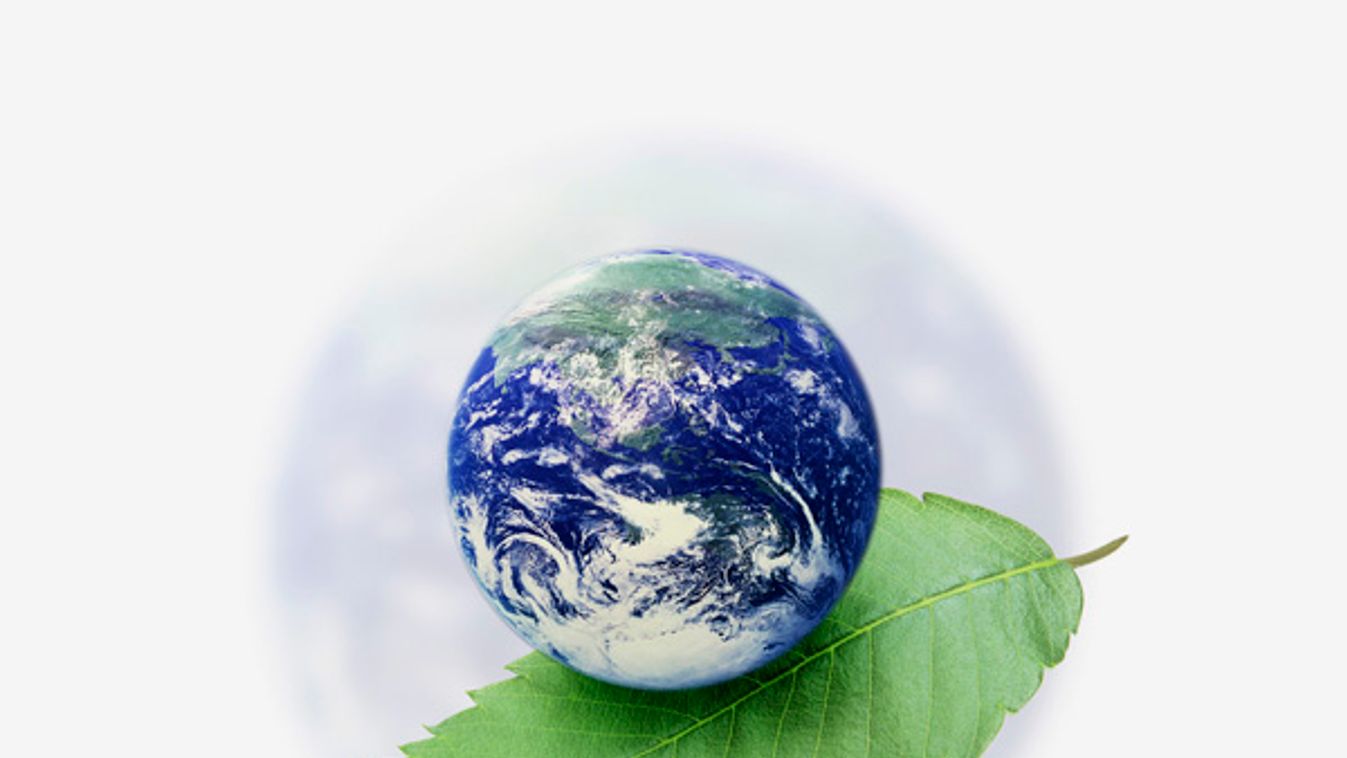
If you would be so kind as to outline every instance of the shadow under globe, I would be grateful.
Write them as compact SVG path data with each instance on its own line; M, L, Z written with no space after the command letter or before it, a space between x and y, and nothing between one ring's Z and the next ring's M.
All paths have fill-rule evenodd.
M1030 525L1052 544L1065 544L1065 516L1055 452L1039 398L1003 327L967 282L872 197L776 157L732 147L645 145L601 149L488 179L429 219L389 256L345 321L335 327L306 385L284 456L275 512L275 587L282 647L317 756L395 755L397 745L424 736L420 728L470 704L464 691L506 677L503 665L529 650L491 611L465 569L447 513L444 450L460 385L494 325L523 296L569 265L613 252L660 246L700 249L738 259L787 283L816 308L847 346L869 391L881 435L883 485L918 491L936 491L983 503ZM989 755L1019 754L1032 719L1010 718Z

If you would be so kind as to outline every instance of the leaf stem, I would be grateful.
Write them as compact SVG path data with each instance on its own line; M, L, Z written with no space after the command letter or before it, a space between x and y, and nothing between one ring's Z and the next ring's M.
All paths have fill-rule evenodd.
M1129 536L1124 535L1098 548L1079 555L1062 559L1076 569L1103 559L1117 550L1128 540Z

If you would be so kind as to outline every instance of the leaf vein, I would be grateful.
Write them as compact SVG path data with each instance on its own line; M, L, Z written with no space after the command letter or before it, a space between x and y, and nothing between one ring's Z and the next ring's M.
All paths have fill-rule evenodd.
M829 649L829 666L825 683L822 711L811 758L816 758L819 750L826 721L827 713L831 692L830 693L831 684L836 657L834 651Z
M872 736L873 726L875 659L874 654L874 635L867 635L869 656L867 682L866 739L866 754L867 758L872 754Z
M728 758L730 749L733 739L736 723L737 707L731 710L731 715L729 728L722 758Z
M889 622L913 612L928 608L946 599L966 593L987 585L1006 581L1021 575L1043 570L1061 563L1060 559L1052 557L1009 569L978 579L969 581L888 612L806 656L799 662L767 679L732 702L701 718L678 732L663 739L635 754L630 758L643 758L672 743L676 745L682 738L723 716L741 703L754 697L763 691L782 682L788 676L826 653L831 656L836 649L860 637ZM829 684L831 680L832 665L830 661Z
M927 703L928 707L928 717L926 721L926 732L922 755L928 757L935 711L934 707L935 659L935 617L934 608L927 606L929 622L928 639L929 654L928 685Z
M798 671L791 671L791 686L779 717L771 754L771 758L776 758L778 752L780 739L785 719L798 684Z
M691 720L695 720L696 716L691 713L667 707L638 703L615 703L611 701L594 698L586 698L570 695L563 695L548 693L512 693L503 692L491 694L493 698L513 700L545 699L597 704L610 708L617 707L660 711Z

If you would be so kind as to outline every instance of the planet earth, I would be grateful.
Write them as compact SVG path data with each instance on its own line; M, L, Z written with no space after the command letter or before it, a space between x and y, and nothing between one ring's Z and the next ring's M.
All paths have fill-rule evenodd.
M447 448L450 509L464 557L482 592L509 626L533 647L587 675L619 685L647 689L681 689L719 683L758 668L791 648L819 623L839 598L860 562L874 523L881 469L876 424L863 382L841 342L809 305L770 276L728 259L697 252L659 250L620 254L591 262L554 279L509 315L480 354L460 394Z

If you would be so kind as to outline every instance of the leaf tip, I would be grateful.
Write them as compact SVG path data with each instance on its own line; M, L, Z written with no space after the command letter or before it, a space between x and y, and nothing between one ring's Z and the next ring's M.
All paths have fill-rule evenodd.
M1128 540L1130 535L1124 535L1098 548L1076 556L1069 557L1062 560L1076 569L1098 561L1110 555L1116 551Z

